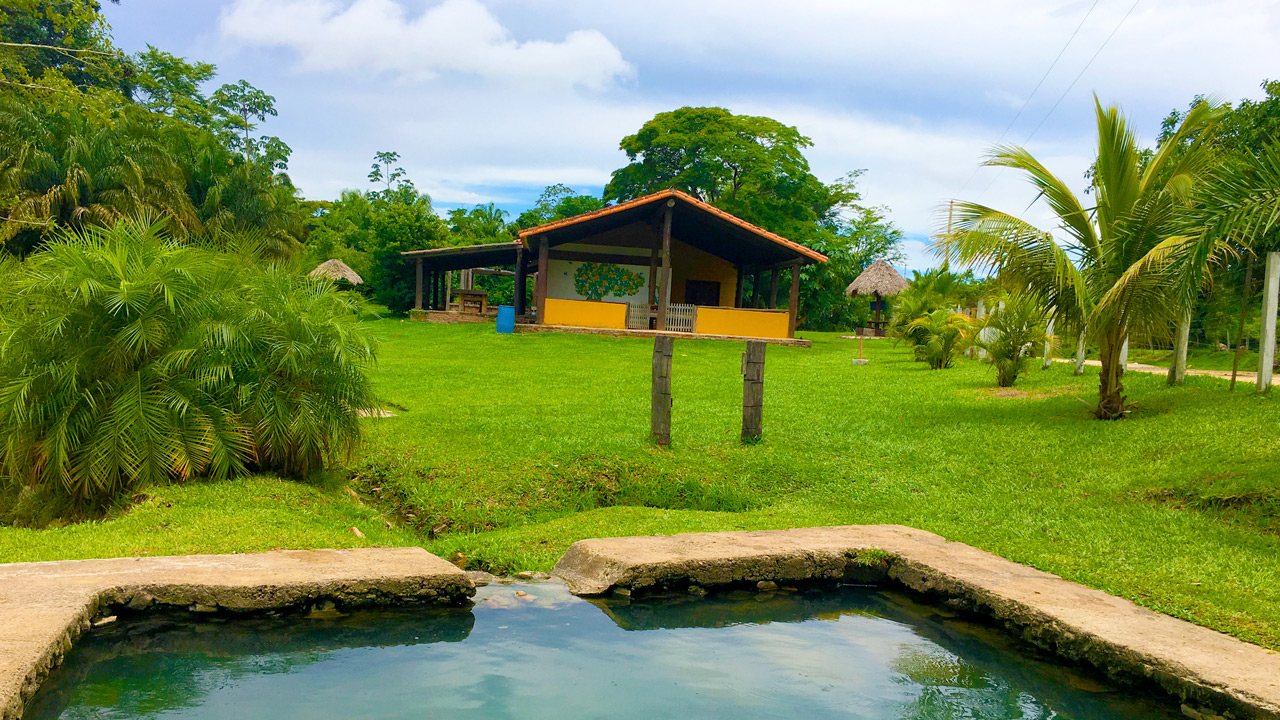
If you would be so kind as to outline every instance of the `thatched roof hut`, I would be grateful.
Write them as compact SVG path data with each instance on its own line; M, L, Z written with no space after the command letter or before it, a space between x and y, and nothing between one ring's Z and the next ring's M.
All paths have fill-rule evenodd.
M319 265L308 274L312 276L321 277L336 280L344 280L354 285L363 284L363 279L350 267L338 259L330 259Z
M850 296L859 294L870 295L880 298L895 295L907 288L909 284L890 264L883 260L878 260L863 271L846 289L846 294Z

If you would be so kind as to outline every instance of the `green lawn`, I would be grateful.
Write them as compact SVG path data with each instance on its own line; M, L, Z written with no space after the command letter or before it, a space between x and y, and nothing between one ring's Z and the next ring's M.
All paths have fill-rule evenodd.
M471 566L499 570L548 569L572 541L593 536L860 523L903 523L941 534L1271 647L1280 649L1280 402L1192 376L1184 388L1168 389L1162 377L1133 373L1125 379L1138 412L1126 422L1093 421L1084 403L1096 393L1096 368L1076 379L1069 363L1035 371L1012 392L995 393L991 369L969 361L949 371L930 371L888 340L865 343L871 364L852 366L857 342L815 334L813 349L768 348L764 441L756 445L739 444L742 344L678 340L673 371L673 447L661 450L648 443L650 341L561 334L497 335L490 326L442 326L385 320L375 323L385 342L375 382L397 417L368 420L369 442L351 467L360 503L337 481L315 486L271 480L154 489L139 507L100 523L43 531L0 530L0 558L11 561L151 553L252 551L270 548L420 543L444 557L460 552ZM353 525L368 536L362 541L347 530Z

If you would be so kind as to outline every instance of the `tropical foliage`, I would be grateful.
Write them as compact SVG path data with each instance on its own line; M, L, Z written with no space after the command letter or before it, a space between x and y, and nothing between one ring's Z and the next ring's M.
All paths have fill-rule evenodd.
M329 281L310 279L264 262L261 254L239 255L191 246L169 236L160 223L148 225L127 221L64 233L20 264L7 267L0 299L0 482L23 497L16 505L35 512L61 498L84 510L98 509L139 486L203 476L225 478L262 470L303 477L350 453L360 436L356 413L374 402L365 371L374 358L375 344L357 322L358 297L336 291Z
M1095 103L1098 137L1097 157L1092 175L1094 202L1091 209L1028 151L1018 146L996 146L986 164L1022 171L1058 217L1056 232L1041 229L1013 215L973 202L957 202L955 231L940 238L939 249L950 257L994 268L1009 286L1040 296L1062 326L1082 327L1100 347L1102 367L1096 416L1103 419L1123 418L1129 411L1122 384L1121 348L1132 332L1167 336L1201 286L1203 268L1217 249L1206 234L1187 235L1183 223L1202 183L1209 179L1216 165L1210 138L1223 113L1205 102L1192 109L1168 138L1150 156L1144 155L1135 134L1117 108Z
M951 368L965 347L971 324L967 316L944 309L939 309L925 314L908 323L903 331L904 337L910 338L915 359L928 363L932 370Z
M1046 333L1046 312L1033 297L1019 293L1012 293L1001 297L995 304L994 309L976 323L971 332L971 345L985 352L984 361L995 368L998 387L1011 387L1024 372L1032 359L1041 360L1051 339Z

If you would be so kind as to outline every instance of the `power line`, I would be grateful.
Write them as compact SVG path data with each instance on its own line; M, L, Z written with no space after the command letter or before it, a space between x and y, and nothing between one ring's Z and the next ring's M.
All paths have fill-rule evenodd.
M1084 74L1115 35L1137 6L1142 0L1136 0L1133 4L1094 54L1077 75L1040 122L1023 143L1025 145L1044 124L1079 80Z
M1112 31L1091 57L1049 110L1023 142L1024 147L1043 126L1056 109L1066 97L1119 30L1141 1L1136 0ZM999 176L998 172L981 192L979 198L987 192Z
M1037 83L1009 123L999 136L997 143L1001 142L1021 116L1062 57L1098 4L1101 0L1095 0L1090 7ZM956 194L957 197L962 194L982 166L978 165Z

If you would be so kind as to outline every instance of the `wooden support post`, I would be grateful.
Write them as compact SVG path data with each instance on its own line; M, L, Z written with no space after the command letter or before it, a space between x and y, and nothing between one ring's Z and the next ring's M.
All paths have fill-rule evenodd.
M1055 323L1055 319L1051 318L1046 328L1046 340L1043 354L1042 365L1042 369L1048 370L1052 366L1051 351L1052 337L1054 333Z
M673 403L671 393L671 372L674 343L674 338L670 336L655 336L652 366L651 412L651 433L654 440L660 446L668 446L671 441L671 412Z
M1263 289L1263 299L1261 325L1259 335L1259 361L1257 379L1257 392L1268 392L1271 387L1276 347L1276 326L1280 287L1280 252L1268 252L1266 259Z
M423 262L421 258L416 258L416 273L415 296L415 303L414 308L418 310L423 310Z
M444 309L448 311L452 293L452 289L453 271L445 271L445 288L443 302ZM460 273L460 287L464 287L468 270L462 270Z
M535 308L537 324L545 324L545 303L547 294L548 282L549 242L546 236L541 236L538 241L537 276L535 280Z
M743 280L744 268L740 266L735 266L735 284L734 307L739 308L743 307Z
M1191 317L1191 312L1189 308L1178 323L1174 344L1174 358L1167 375L1167 384L1172 385L1182 385L1185 379L1187 363Z
M527 270L525 252L523 244L517 247L516 265L514 283L514 295L513 302L515 315L519 317L526 314Z
M659 265L661 250L660 244L651 249L650 266L648 289L648 302L651 307L657 303L657 288Z
M661 276L661 284L659 291L657 316L655 326L657 330L666 330L666 320L671 288L671 233L673 214L674 200L668 200L663 212L661 257L662 261Z
M1075 368L1074 375L1079 376L1083 375L1084 371L1087 349L1087 337L1086 332L1083 328L1079 334L1077 347Z
M791 280L789 300L789 309L788 338L794 338L798 319L799 296L801 263L797 262L791 266Z
M777 300L779 280L780 269L775 268L770 271L769 309L777 309Z
M756 442L762 437L763 412L763 377L767 343L759 341L747 341L746 350L742 357L742 372L744 381L743 392L743 420L741 438L743 442Z

